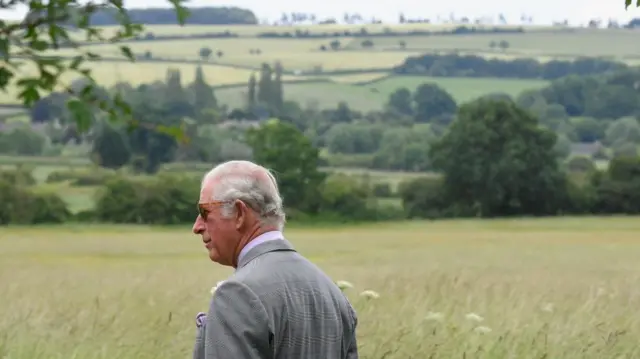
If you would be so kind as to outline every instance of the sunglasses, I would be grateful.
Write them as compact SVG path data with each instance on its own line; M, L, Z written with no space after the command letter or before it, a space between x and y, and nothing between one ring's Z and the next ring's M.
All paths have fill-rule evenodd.
M230 201L212 201L210 202L202 203L198 203L198 211L200 216L204 219L206 219L209 213L215 208L220 207L225 204L230 203Z

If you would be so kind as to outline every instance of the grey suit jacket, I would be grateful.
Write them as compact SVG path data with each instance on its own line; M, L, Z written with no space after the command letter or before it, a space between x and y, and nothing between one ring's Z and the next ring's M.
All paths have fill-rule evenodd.
M198 331L193 354L194 359L358 359L356 335L357 318L354 310L345 296L332 280L317 267L295 251L289 242L283 239L262 243L253 248L242 258L234 274L218 287L212 299L205 323Z

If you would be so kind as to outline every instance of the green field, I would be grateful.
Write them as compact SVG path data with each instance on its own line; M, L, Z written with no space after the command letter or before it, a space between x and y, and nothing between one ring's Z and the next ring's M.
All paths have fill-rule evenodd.
M640 316L635 309L640 305L640 240L639 218L561 218L528 220L415 222L335 228L292 228L284 232L297 249L337 280L347 280L355 286L347 292L359 314L359 347L361 358L561 358L566 359L639 358ZM232 272L210 263L199 239L189 233L189 227L165 228L78 225L65 227L9 228L0 233L0 351L2 357L15 359L64 358L189 358L195 334L193 319L196 312L206 310L212 286ZM381 297L370 301L358 295L364 290L375 290Z
M462 103L491 92L500 92L515 96L524 90L543 87L549 82L541 80L523 80L488 78L459 78L412 76L394 76L366 85L357 85L342 83L333 83L329 82L319 83L286 84L285 89L285 97L289 100L297 101L303 105L313 103L325 106L335 106L341 101L346 101L352 109L364 111L381 109L387 101L390 93L401 87L405 87L413 91L422 83L436 83L452 94L457 102ZM233 106L239 106L246 103L247 87L234 87L216 90L216 97L223 103Z

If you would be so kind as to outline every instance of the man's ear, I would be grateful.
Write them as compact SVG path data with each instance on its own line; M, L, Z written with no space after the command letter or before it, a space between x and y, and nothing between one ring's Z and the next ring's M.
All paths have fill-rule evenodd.
M234 203L235 216L236 220L236 229L238 230L242 228L244 226L247 219L247 212L248 208L247 207L242 201L238 200L237 199Z

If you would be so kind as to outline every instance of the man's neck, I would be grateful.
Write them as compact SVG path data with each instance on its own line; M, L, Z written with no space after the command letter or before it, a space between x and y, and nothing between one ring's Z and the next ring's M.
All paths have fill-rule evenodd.
M282 238L281 232L274 227L256 227L249 235L245 237L246 239L241 240L236 250L236 254L234 257L235 262L231 264L236 269L241 257L247 253L250 249L263 242L267 240L277 239L279 238L271 238L274 237L278 237Z
M252 239L241 251L238 258L238 262L242 261L241 260L250 250L263 243L274 240L280 240L284 239L282 232L277 230L273 230L264 233Z

